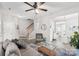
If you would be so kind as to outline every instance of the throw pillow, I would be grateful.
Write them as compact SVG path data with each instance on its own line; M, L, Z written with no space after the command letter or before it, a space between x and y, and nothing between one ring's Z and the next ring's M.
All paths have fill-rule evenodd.
M18 40L16 44L17 44L20 49L24 49L23 48L25 49L27 47L27 43L22 40Z

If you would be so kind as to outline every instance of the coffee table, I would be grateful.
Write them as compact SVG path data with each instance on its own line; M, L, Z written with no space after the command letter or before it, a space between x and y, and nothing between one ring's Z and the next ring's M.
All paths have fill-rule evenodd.
M42 47L38 47L38 51L47 56L55 56L56 54L57 53L53 50L51 50L44 46L40 46Z

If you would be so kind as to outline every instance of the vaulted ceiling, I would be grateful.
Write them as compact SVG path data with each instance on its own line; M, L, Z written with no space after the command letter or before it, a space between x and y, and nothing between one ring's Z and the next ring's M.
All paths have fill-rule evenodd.
M44 8L48 9L48 11L47 12L42 12L39 14L39 17L46 17L46 16L58 16L58 15L65 15L65 14L74 13L74 12L79 12L79 3L78 2L47 2L44 4ZM5 11L8 10L17 16L19 17L22 17L22 18L33 18L35 14L35 12L34 11L25 12L25 10L30 9L31 7L22 2L0 2L0 9L5 9ZM29 2L30 4L33 4L33 2ZM11 8L11 9L10 8ZM10 10L9 9L10 9Z

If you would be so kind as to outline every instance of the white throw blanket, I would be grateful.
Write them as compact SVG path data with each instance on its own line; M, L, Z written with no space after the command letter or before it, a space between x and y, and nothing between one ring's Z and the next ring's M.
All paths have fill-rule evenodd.
M20 56L20 54L21 56L20 51L15 43L11 42L10 41L7 47L5 52L5 56Z

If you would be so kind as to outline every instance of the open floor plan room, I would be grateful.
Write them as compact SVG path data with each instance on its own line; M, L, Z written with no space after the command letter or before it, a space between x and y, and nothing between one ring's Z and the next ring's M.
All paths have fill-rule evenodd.
M79 2L0 2L0 56L79 56Z

